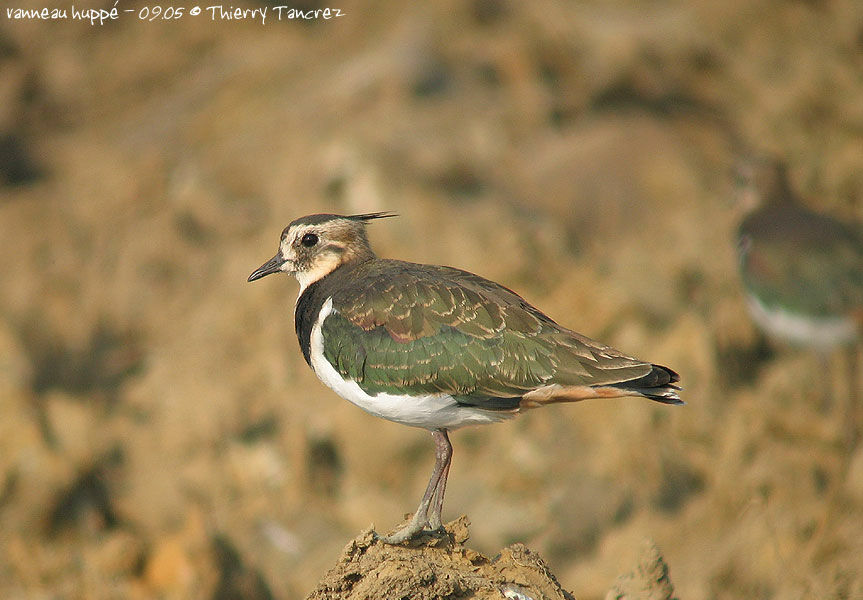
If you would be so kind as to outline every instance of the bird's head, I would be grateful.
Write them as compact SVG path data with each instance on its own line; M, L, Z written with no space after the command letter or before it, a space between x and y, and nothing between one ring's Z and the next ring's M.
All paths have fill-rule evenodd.
M744 214L748 214L767 205L773 205L785 203L792 201L794 197L790 182L787 165L778 158L767 155L749 156L739 161L735 169L736 188L738 209Z
M267 275L281 271L295 276L300 284L302 290L310 284L324 277L345 263L375 257L366 234L365 227L368 222L374 219L397 216L393 213L385 212L372 213L346 216L331 214L318 214L302 217L294 221L283 230L277 254L257 269L249 276L248 281L254 281Z

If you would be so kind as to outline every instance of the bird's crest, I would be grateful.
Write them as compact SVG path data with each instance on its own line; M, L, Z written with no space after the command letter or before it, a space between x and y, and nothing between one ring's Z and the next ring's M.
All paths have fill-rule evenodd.
M358 221L365 224L372 220L399 216L398 214L390 211L379 211L381 212L376 212L345 216L344 218L354 221Z

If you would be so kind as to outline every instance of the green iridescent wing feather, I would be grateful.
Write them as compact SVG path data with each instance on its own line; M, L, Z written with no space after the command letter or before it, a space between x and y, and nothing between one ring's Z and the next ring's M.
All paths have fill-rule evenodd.
M746 278L748 286L769 306L780 306L790 311L823 316L842 314L854 309L863 310L863 252L850 252L850 246L840 247L835 243L803 250L789 245L778 244L753 248L752 274ZM795 259L789 260L789 255L795 255Z
M745 267L742 274L747 287L769 307L781 307L789 311L820 316L829 316L863 310L863 237L836 221L795 207L782 206L779 210L766 210L741 226L741 234L749 236Z
M354 272L351 296L343 290L333 293L333 311L323 324L324 356L342 376L355 381L369 394L381 392L412 394L447 393L473 404L494 406L496 398L515 398L547 384L574 385L609 385L640 377L650 372L652 365L630 358L557 325L510 290L472 274L454 269L389 261L374 261Z

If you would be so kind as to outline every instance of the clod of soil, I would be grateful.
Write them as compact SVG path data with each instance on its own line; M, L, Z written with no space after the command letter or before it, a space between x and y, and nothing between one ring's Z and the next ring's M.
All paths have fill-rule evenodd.
M470 598L478 600L498 600L505 598L524 600L575 600L573 595L563 589L540 556L520 543L505 547L495 558L489 558L463 545L469 537L467 516L462 516L445 526L447 536L425 535L408 545L387 545L375 539L372 529L365 530L345 547L335 566L325 575L307 600L356 600L376 598L411 598L415 600L426 600Z
M613 587L605 596L605 600L678 600L674 595L674 588L669 577L669 568L654 542L650 540L646 540L641 551L636 568L631 572L618 577Z

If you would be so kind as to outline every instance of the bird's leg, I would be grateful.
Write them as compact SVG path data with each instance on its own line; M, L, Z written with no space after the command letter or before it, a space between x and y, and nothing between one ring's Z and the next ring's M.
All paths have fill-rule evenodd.
M846 351L846 358L849 384L845 409L844 407L846 456L852 456L861 438L861 429L860 418L862 414L860 403L860 372L863 350L852 344Z
M842 509L841 504L842 491L848 477L852 459L861 436L859 396L861 357L861 349L855 346L851 346L843 352L847 362L847 372L849 383L844 404L839 407L843 421L842 428L844 448L832 482L827 490L823 504L825 508L808 545L812 556L821 556L826 548L825 536L831 529L837 526L835 519Z
M828 385L819 386L818 409L823 414L829 414L837 409L835 400L836 390L836 370L831 363L831 354L826 351L817 351L818 366L821 373L827 374L827 381Z
M452 453L452 447L447 434L446 430L440 430L440 436L435 436L436 448L436 455L443 453L445 456L445 464L439 481L435 491L428 520L430 529L434 530L438 530L442 528L442 510L448 475L451 463Z
M442 481L445 488L445 481L452 455L452 447L448 439L446 430L436 429L431 432L436 444L435 465L430 480L417 510L408 524L389 536L380 536L381 541L390 544L398 544L410 539L422 531L429 522L429 508L433 500L438 504L437 493ZM442 504L442 490L439 503ZM438 513L437 518L439 524L440 518Z

